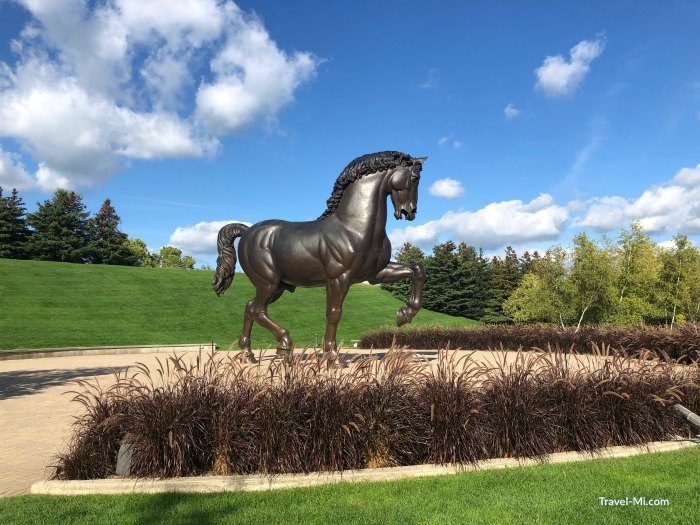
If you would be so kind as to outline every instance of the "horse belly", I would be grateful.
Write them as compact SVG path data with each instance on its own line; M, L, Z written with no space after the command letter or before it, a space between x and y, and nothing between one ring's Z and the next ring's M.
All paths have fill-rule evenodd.
M273 248L274 259L282 281L295 286L307 287L324 286L327 278L324 266L318 254L318 241L310 237L294 236L285 236L279 235Z

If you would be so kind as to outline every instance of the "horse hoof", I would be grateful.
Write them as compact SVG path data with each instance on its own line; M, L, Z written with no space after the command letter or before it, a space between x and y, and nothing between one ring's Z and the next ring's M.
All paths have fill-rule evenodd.
M396 321L397 326L400 327L411 322L412 318L406 313L406 307L402 307L397 310Z
M335 369L341 369L347 366L337 353L332 353L334 354L329 354L328 358L328 367Z
M257 364L257 360L254 355L252 351L248 350L243 352L241 357L241 361L244 363L253 364Z
M282 358L285 363L290 364L292 361L293 354L293 350L289 349L278 348L276 354L277 357Z

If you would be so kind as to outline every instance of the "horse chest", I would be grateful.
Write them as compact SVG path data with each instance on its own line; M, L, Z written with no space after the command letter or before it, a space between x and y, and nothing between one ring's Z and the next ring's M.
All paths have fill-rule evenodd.
M390 250L384 249L383 248L378 250L369 250L358 253L358 256L356 260L356 279L362 281L374 278L378 272L385 268L389 262L390 258Z

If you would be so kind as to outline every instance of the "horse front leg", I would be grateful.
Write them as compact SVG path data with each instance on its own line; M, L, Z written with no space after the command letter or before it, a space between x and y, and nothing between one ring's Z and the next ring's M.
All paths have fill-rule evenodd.
M325 355L328 355L330 364L336 365L340 365L336 341L337 327L342 316L342 306L349 289L350 283L349 276L345 274L337 278L329 279L326 284L327 299L326 322L326 329L323 340L323 350Z
M403 264L391 262L377 274L376 278L372 280L372 284L383 283L391 283L408 278L412 278L412 284L411 293L406 305L397 310L396 323L399 327L411 322L422 306L422 291L425 280L425 271L421 263L409 264Z

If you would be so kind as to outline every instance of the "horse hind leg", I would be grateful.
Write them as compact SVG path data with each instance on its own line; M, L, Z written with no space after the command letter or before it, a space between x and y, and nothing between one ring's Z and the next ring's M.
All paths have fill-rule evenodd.
M243 361L251 363L256 363L257 361L251 349L251 339L250 339L252 327L254 320L253 308L254 304L254 299L247 302L244 315L244 319L242 332L238 342L239 347L243 352Z
M256 287L256 297L252 300L251 314L253 319L261 326L271 332L278 342L277 349L277 354L284 357L289 362L293 349L293 343L287 330L270 318L267 312L268 305L277 300L283 293L285 289L276 284L273 285L265 285ZM244 328L247 326L244 321ZM248 338L250 332L248 330Z

